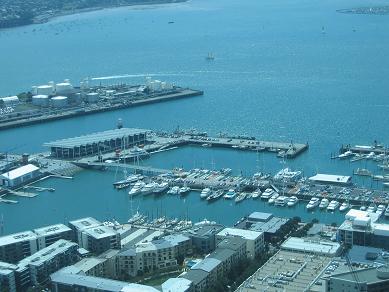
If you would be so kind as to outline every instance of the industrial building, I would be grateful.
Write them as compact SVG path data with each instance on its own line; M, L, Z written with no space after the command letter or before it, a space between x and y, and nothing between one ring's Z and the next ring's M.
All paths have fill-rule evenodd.
M29 164L22 166L13 170L3 173L0 176L0 185L7 187L16 187L22 185L22 184L32 180L40 175L39 168L32 164Z
M137 145L146 143L146 135L150 130L123 128L111 130L65 139L55 141L43 144L44 146L49 147L52 156L58 158L73 159L92 155L96 155L107 152L114 151L120 149L127 149Z
M0 262L0 291L3 291L16 292L16 286L15 271L18 267L16 265L3 262Z

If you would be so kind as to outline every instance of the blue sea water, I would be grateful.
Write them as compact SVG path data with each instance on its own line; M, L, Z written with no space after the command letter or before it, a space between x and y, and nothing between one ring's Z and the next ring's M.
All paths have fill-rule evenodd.
M272 1L194 0L185 3L112 9L57 18L47 23L4 30L0 31L0 95L5 96L28 90L33 85L70 78L74 84L86 77L116 76L129 74L133 77L119 80L139 84L147 74L176 84L204 90L204 96L58 121L0 132L0 152L15 148L15 152L29 152L44 151L42 144L48 141L113 128L118 118L122 118L125 126L170 131L178 127L187 128L195 127L215 135L222 131L231 134L244 134L265 140L309 142L310 150L287 164L291 167L304 170L306 175L322 172L351 175L353 168L364 167L376 170L374 163L338 161L329 160L331 153L337 152L341 144L370 144L376 139L387 145L389 141L387 130L389 123L389 58L389 16L340 14L336 9L382 5L386 1L307 1ZM71 180L49 180L40 184L57 188L55 193L42 193L34 199L21 199L18 205L0 205L0 213L4 214L6 233L84 216L94 216L100 219L116 217L122 221L129 217L129 199L125 192L115 192L111 185L115 174L84 171ZM297 213L305 219L319 217L323 222L341 221L343 215L307 214L302 206L293 210L271 208L258 202L247 201L238 206L222 201L209 205L201 201L194 192L182 200L172 197L137 199L133 207L156 215L157 209L170 216L183 216L187 213L194 220L206 217L229 225L252 210L272 211L279 215L291 216ZM159 154L144 163L162 167L182 166L211 168L211 160L218 167L230 167L237 173L251 174L259 168L273 173L282 167L275 155L263 154L258 161L256 154L217 149L206 149L190 147ZM204 60L209 51L215 55L215 60L211 62ZM360 185L370 186L371 182L355 179Z

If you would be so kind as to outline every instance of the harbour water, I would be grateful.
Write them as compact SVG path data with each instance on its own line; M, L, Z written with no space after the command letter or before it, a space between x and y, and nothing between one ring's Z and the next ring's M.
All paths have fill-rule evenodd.
M385 145L389 145L389 137L385 135L389 121L388 110L389 74L389 20L388 16L341 14L335 10L369 5L378 6L382 1L270 1L194 0L186 3L151 7L114 9L58 18L48 23L0 31L0 76L1 80L0 95L5 96L29 89L31 85L69 78L75 83L85 77L129 75L119 81L139 83L148 74L179 85L204 90L204 96L58 121L0 132L0 151L29 152L43 151L42 142L113 128L118 118L122 118L125 126L170 131L177 127L188 128L195 127L215 135L222 131L231 134L244 134L265 140L309 142L310 150L286 164L295 169L303 169L306 176L319 172L352 175L352 170L362 166L377 171L374 163L362 161L351 164L347 161L330 160L330 152L337 152L342 143L371 144L376 139ZM116 191L111 187L116 173L85 171L76 175L73 180L50 179L38 185L56 188L55 193L44 192L31 199L18 199L21 203L13 205L0 204L0 211L4 216L6 233L85 216L94 216L100 219L114 218L124 221L130 216L130 202L126 191ZM209 218L229 225L252 210L267 211L284 216L298 215L308 220L316 217L325 222L341 222L342 214L306 213L303 203L295 209L269 207L261 202L247 200L238 205L221 200L209 205L199 199L198 193L191 193L184 199L168 196L155 199L151 197L134 199L133 207L157 216L157 211L172 217L189 215L194 220ZM284 166L275 155L250 153L208 148L187 147L155 155L143 163L169 169L175 166L215 168L230 167L236 172L250 175L258 169L274 173ZM216 59L208 62L205 58L211 51ZM356 182L371 187L370 182L362 180ZM109 82L113 80L99 79L94 82Z

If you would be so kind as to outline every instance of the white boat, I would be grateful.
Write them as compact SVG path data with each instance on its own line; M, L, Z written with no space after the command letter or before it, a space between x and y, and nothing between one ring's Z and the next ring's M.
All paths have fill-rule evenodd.
M145 216L141 214L137 211L128 221L128 223L130 223L131 224L136 222L139 221L145 217Z
M163 183L156 184L155 188L154 189L154 193L161 193L167 190L169 186L167 182L161 182Z
M262 192L261 193L260 189L255 190L252 194L252 198L255 199L259 198L261 196Z
M180 188L177 186L173 186L167 193L171 195L178 195L180 191Z
M236 195L235 191L232 189L231 189L222 197L225 199L233 199Z
M242 192L237 195L239 196L236 196L235 201L235 203L238 203L244 200L245 198L246 200L247 194L246 192Z
M114 186L117 186L125 184L130 184L138 181L139 180L143 179L143 176L142 176L138 174L133 174L135 175L130 175L128 176L124 179L120 181L113 183Z
M279 196L280 195L276 192L274 192L272 196L269 198L268 203L271 204L275 203L275 201Z
M180 188L179 193L182 194L188 193L190 190L190 188L186 186L184 186Z
M338 201L334 200L332 200L329 204L327 208L327 211L334 211L339 207L340 203Z
M153 193L157 185L155 182L150 182L152 183L149 183L145 185L144 186L141 190L141 194L143 195L147 195Z
M267 200L273 195L274 191L273 189L269 188L268 188L262 193L261 198L262 199Z
M275 203L274 201L275 206L285 206L289 200L290 199L286 196L280 196L276 198Z
M306 206L306 209L309 210L315 209L320 203L320 199L315 197L311 198L311 199Z
M375 157L375 153L374 152L370 152L370 153L366 155L366 159L373 159Z
M367 209L367 212L374 213L376 210L376 205L375 204L371 204Z
M142 189L145 185L145 183L141 181L138 181L132 188L129 192L129 195L137 195L141 193Z
M380 216L385 212L385 205L380 204L379 206L378 204L377 210L374 212Z
M207 198L212 192L210 188L204 188L200 194L200 198L203 199Z
M385 210L384 216L387 217L389 217L389 204Z
M351 151L348 151L344 152L345 153L339 155L338 158L341 159L345 159L349 157L354 155L355 154Z
M327 198L323 198L320 203L319 206L320 209L324 209L328 207L329 203L329 200Z
M298 203L299 199L295 196L291 196L288 201L287 204L288 207L290 207L294 206Z
M281 170L272 178L276 181L289 182L296 181L301 178L302 174L302 172L300 171L292 171L288 168L285 168Z
M384 182L383 184L384 188L389 188L389 183L388 182Z
M350 204L347 202L343 202L339 208L339 211L342 212L343 212L349 209L350 208Z

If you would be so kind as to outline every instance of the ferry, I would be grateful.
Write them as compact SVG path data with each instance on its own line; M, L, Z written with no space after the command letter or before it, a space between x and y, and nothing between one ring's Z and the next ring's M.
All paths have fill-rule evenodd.
M329 204L327 208L327 211L334 211L339 207L340 203L338 201L334 200L332 200Z
M231 189L223 196L225 200L226 199L233 199L236 195L235 191L232 189Z
M207 198L210 194L211 196L211 192L212 192L210 188L204 188L200 194L200 198L203 199Z
M260 189L255 190L252 194L252 198L255 199L259 198L261 196L262 192L261 193Z
M339 208L339 211L342 212L343 212L349 209L350 208L350 204L347 202L343 202Z
M298 203L299 199L295 196L291 196L289 199L288 203L287 201L287 206L290 207L294 206Z
M262 199L267 200L271 197L274 192L274 190L270 188L268 188L262 193L261 198Z
M276 198L275 202L275 206L285 206L289 200L290 199L286 196L280 196Z
M312 210L316 208L320 203L320 202L319 198L313 197L306 206L307 211L308 210Z
M274 192L272 196L269 198L268 203L271 204L275 203L275 201L279 196L280 195L276 192Z
M247 194L246 192L241 192L235 199L235 203L238 203L244 200L245 198L246 200Z
M324 209L328 207L329 203L329 200L327 198L323 198L320 203L319 206L320 209Z

